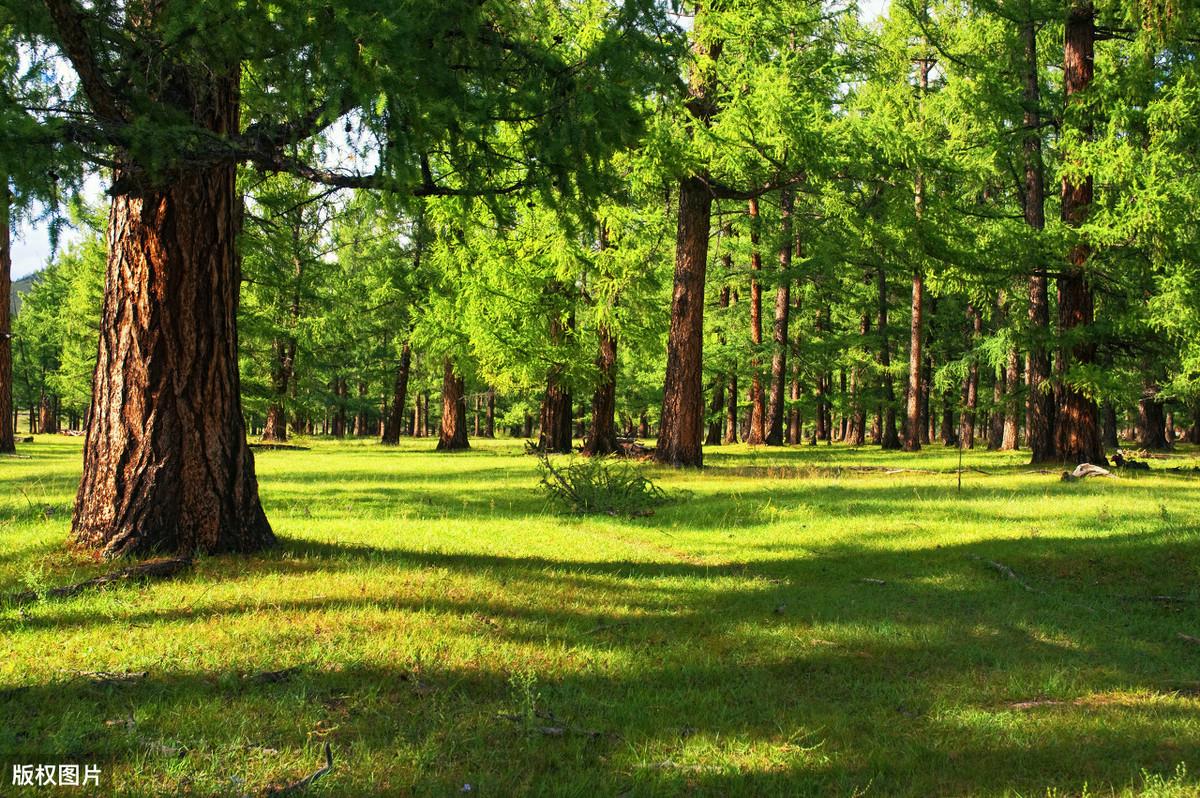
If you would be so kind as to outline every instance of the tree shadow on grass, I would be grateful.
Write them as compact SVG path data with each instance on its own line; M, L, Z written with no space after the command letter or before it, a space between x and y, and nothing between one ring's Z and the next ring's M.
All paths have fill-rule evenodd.
M341 765L328 783L336 795L449 794L465 783L495 794L556 794L555 785L580 794L847 794L862 790L902 795L1028 792L1132 784L1142 768L1169 773L1180 760L1196 766L1200 742L1195 700L1178 696L1200 690L1195 654L1174 636L1197 619L1194 605L1155 602L1150 595L1177 591L1194 596L1200 541L1130 534L1093 539L1004 540L920 550L882 550L850 545L824 546L805 556L709 566L685 562L586 561L431 552L290 540L268 557L207 559L197 579L222 579L224 564L279 591L285 576L324 585L329 576L360 574L371 588L365 597L348 585L321 598L270 597L269 604L196 601L190 608L117 611L112 618L89 617L82 602L42 607L17 630L149 623L167 638L204 619L243 629L258 618L258 635L281 635L268 668L297 667L274 682L228 670L179 671L169 664L125 685L97 685L80 678L28 684L0 695L0 751L17 758L145 763L150 772L178 772L160 746L182 748L185 772L217 755L225 772L261 780L288 772L278 761L251 756L254 745L312 756L319 739L332 739ZM526 727L514 673L535 673L536 708L548 714ZM341 630L329 649L287 642L308 629ZM396 635L421 618L437 629L441 643ZM406 640L419 648L381 654L373 640ZM1008 564L1033 591L995 571L983 559ZM134 725L105 725L131 715Z

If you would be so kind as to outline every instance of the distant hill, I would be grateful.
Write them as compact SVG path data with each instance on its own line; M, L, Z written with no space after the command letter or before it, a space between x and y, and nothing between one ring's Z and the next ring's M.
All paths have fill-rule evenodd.
M10 305L10 310L14 318L20 309L22 295L31 289L38 275L39 274L35 273L14 281L11 286Z

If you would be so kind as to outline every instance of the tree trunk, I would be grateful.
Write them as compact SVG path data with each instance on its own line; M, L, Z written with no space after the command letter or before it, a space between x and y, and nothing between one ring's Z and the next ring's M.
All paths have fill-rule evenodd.
M913 271L912 288L909 362L909 378L907 395L906 422L904 429L903 450L912 452L919 451L921 447L920 432L922 425L921 415L922 379L922 347L924 335L923 322L924 296L923 273L919 270Z
M713 381L713 397L709 412L709 421L705 445L713 446L721 444L722 427L724 422L725 394L728 375L718 374ZM730 304L731 293L729 285L721 287L717 306L722 309L727 309ZM732 267L731 256L727 254L722 257L727 275ZM726 342L725 333L721 329L718 333L718 340L723 346Z
M41 395L39 405L39 428L42 434L56 434L58 431L57 418L54 409L54 397L43 392Z
M686 178L680 182L675 274L668 339L666 375L661 415L661 428L654 458L661 463L676 466L700 467L703 463L702 442L704 429L703 364L703 324L704 288L711 214L712 196L706 184L698 178Z
M1163 403L1158 398L1158 386L1153 384L1147 384L1144 389L1143 394L1138 403L1137 438L1139 444L1143 449L1160 450L1170 449L1170 445L1166 436L1166 421Z
M738 443L738 381L736 371L730 374L727 390L725 429L723 442L727 444Z
M604 455L613 453L618 450L615 422L617 359L617 340L606 325L599 326L599 346L596 362L599 378L592 400L591 428L583 452L589 455Z
M485 437L491 439L495 438L495 388L489 387L486 394L486 412Z
M890 372L890 349L888 337L888 302L886 273L880 268L877 273L878 297L877 325L880 339L880 350L879 359L883 374L883 405L879 446L886 450L902 449L896 426L895 390L893 377Z
M960 440L962 448L973 449L975 441L976 413L978 402L979 363L973 352L970 356L967 375L963 388L963 410L961 416ZM968 304L966 312L971 331L971 348L976 346L982 330L982 317L972 304Z
M1003 410L1005 402L1006 380L1005 371L1002 366L996 368L995 375L991 413L989 418L988 445L988 450L998 450L1001 446L1003 439L1004 422L1005 416Z
M10 200L7 177L0 173L0 453L11 453L15 451L15 416L13 402L13 381L10 307L11 271L10 216L9 210Z
M701 467L703 463L704 407L703 384L703 325L705 282L713 196L704 174L684 177L679 183L678 216L674 278L668 339L666 370L658 440L654 455L657 462L674 466ZM715 80L711 72L695 69L690 76L688 109L694 126L708 126L714 111ZM696 35L703 26L703 6L698 4L693 21L693 47L696 53L714 62L720 58L721 42Z
M1119 448L1118 431L1118 424L1115 406L1110 402L1106 402L1101 409L1102 417L1102 429L1103 445L1108 449L1115 450Z
M1029 283L1029 298L1030 350L1027 357L1028 419L1026 435L1033 465L1055 460L1055 445L1053 424L1054 398L1050 390L1049 317L1048 279L1045 266L1036 255ZM1031 19L1021 24L1021 35L1024 45L1024 124L1026 132L1024 142L1024 217L1027 225L1040 233L1045 227L1044 205L1045 193L1041 124L1039 108L1041 102L1038 69L1035 20Z
M1059 408L1055 424L1057 459L1070 464L1083 463L1106 464L1098 424L1098 410L1094 401L1069 382L1069 368L1073 363L1086 368L1095 362L1096 346L1087 337L1094 320L1094 298L1085 270L1090 254L1090 245L1080 240L1070 247L1066 269L1058 279L1059 335L1065 342L1060 349L1057 368ZM1089 87L1093 78L1094 12L1090 0L1073 0L1067 16L1064 51L1064 86L1069 116L1072 109L1078 113L1083 110L1078 95ZM1086 219L1092 199L1092 177L1088 175L1076 185L1067 175L1062 181L1062 217L1068 226L1078 228ZM1086 136L1091 134L1090 124L1085 119L1081 126Z
M790 291L793 238L792 215L794 200L792 192L786 189L781 192L781 241L779 251L779 283L776 293L773 330L773 346L769 403L765 441L766 445L779 446L784 444L783 429L786 400L785 391L787 375L788 325L791 302Z
M394 379L390 411L386 414L381 443L385 445L398 445L405 416L404 411L411 368L411 351L410 344L406 341L402 346L401 355Z
M1003 429L1000 449L1009 451L1018 449L1019 444L1019 424L1020 404L1019 400L1020 372L1020 356L1016 347L1012 345L1008 351L1005 380L1007 388Z
M456 373L453 363L448 356L444 359L442 401L442 411L439 440L435 451L455 451L469 449L467 430L465 388L463 377Z
M789 444L795 445L801 443L801 415L799 403L801 397L800 374L800 367L798 359L793 359L790 392L791 406L789 414L789 420L787 440Z
M752 198L749 202L749 210L751 231L750 324L752 351L750 360L751 382L749 395L750 417L750 427L746 436L746 443L753 445L761 445L766 439L766 413L764 393L761 382L761 361L760 356L762 341L762 289L759 276L762 270L760 247L758 200Z
M369 427L369 405L367 401L368 389L368 385L363 381L358 381L358 404L356 410L353 434L359 437L371 434Z
M258 550L275 541L261 505L239 397L237 315L240 268L236 247L241 211L235 188L235 166L225 165L187 171L164 188L114 197L109 218L106 284L97 363L84 452L83 476L75 505L72 534L76 544L114 556L155 551L181 553ZM237 77L215 78L209 127L220 135L237 131Z

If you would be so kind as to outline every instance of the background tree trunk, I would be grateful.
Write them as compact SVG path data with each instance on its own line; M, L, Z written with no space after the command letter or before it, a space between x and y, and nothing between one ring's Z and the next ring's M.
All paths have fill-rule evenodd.
M442 412L439 439L436 451L452 451L465 450L469 448L467 428L465 387L463 378L455 372L453 361L448 357L444 359L442 401Z
M486 412L485 437L490 439L495 438L495 388L489 387L486 394Z
M1163 450L1171 448L1166 436L1166 418L1163 404L1158 398L1158 385L1148 384L1145 388L1143 394L1138 403L1137 435L1138 443L1142 448L1154 450Z
M263 512L241 409L236 322L241 268L235 248L241 213L235 190L235 166L225 165L187 172L162 189L114 197L109 217L106 285L97 364L84 451L83 476L75 504L72 532L75 543L114 556L155 551L181 553L260 550L275 538ZM209 128L223 135L237 130L237 78L217 79Z
M410 345L406 340L402 347L400 360L396 370L393 387L390 409L386 416L381 442L385 445L398 445L405 416L404 410L406 402L408 386L411 368L411 350Z
M888 337L888 300L886 275L883 269L877 271L878 300L877 326L880 339L880 350L879 357L882 370L883 404L879 445L886 450L900 449L901 445L896 426L895 391L893 378L890 372L890 349Z
M726 415L725 432L723 442L729 444L738 443L738 381L736 372L732 372L729 378L726 406Z
M907 396L906 419L903 449L912 452L919 451L921 447L920 432L922 425L921 415L922 379L922 345L924 337L923 320L924 301L923 274L920 270L913 271L910 336L909 363L909 379Z
M963 386L963 408L960 421L960 439L962 448L973 449L975 441L976 413L978 400L979 363L973 352L969 359L968 373ZM968 304L966 312L971 332L971 347L975 348L982 330L982 317L972 304Z
M1015 346L1011 346L1008 351L1005 378L1007 390L1005 405L1004 422L1000 449L1009 451L1017 449L1019 445L1019 422L1021 405L1019 401L1020 371L1020 354Z
M762 367L760 355L762 342L762 288L760 278L762 270L761 254L759 248L759 212L757 199L750 199L749 206L751 231L750 322L752 353L750 360L751 382L748 400L750 409L750 426L744 441L751 445L761 445L766 439L766 416L765 399L761 381L761 373Z
M783 429L786 400L785 389L787 377L788 326L791 301L790 294L793 235L792 215L794 200L792 192L786 189L781 192L781 241L779 249L779 284L777 288L774 312L772 365L769 403L765 444L780 447L784 442Z
M591 427L583 452L590 455L606 455L618 451L615 423L617 358L617 340L606 325L599 325L599 348L595 364L601 377L593 395Z

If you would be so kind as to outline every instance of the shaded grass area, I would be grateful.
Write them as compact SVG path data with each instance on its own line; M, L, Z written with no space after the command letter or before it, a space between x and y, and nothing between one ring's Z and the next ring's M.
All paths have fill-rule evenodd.
M704 473L651 471L679 500L645 519L558 516L537 490L535 459L521 455L519 442L478 442L469 454L436 455L429 442L407 441L397 449L316 441L312 451L258 452L263 499L282 544L260 557L208 557L179 579L0 609L0 762L101 762L107 795L245 795L314 771L326 739L334 746L335 770L308 791L320 795L489 795L1200 795L1200 648L1179 635L1200 636L1200 480L1163 472L1069 484L1025 468L1023 454L967 452L961 492L956 487L957 451L936 447L917 455L823 446L774 450L725 447L709 450ZM0 460L0 588L4 594L78 581L106 568L63 548L80 457L78 440L39 438L23 460ZM1195 465L1193 450L1153 466ZM1009 566L1031 590L995 571L987 561ZM96 671L135 677L97 681Z

